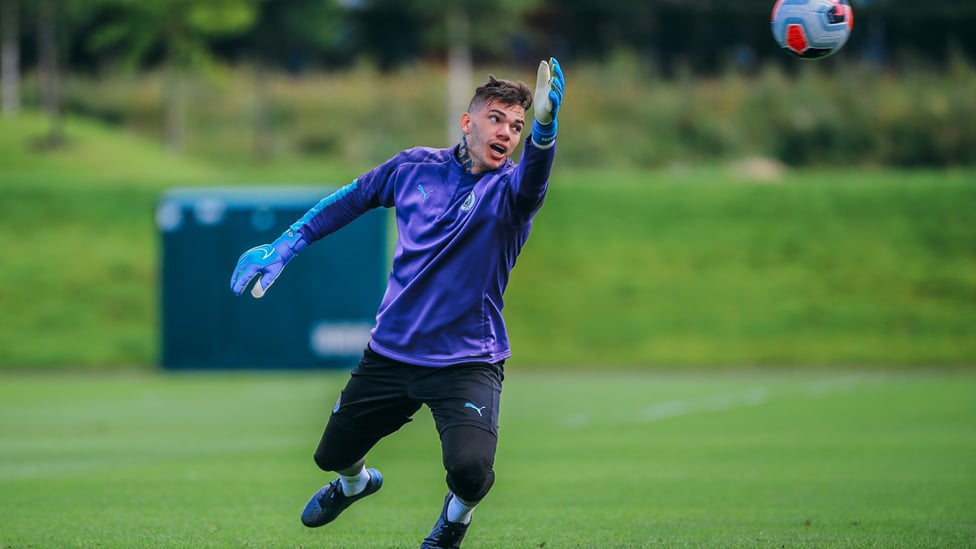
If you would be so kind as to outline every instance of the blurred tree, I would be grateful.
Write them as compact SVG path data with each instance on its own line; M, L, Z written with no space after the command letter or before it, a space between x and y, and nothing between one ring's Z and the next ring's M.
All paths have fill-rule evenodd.
M47 113L50 123L48 135L40 142L43 148L56 148L62 144L64 137L61 112L61 82L58 58L57 23L56 0L38 0L38 27L39 79L41 102L42 109Z
M411 3L401 2L394 0L340 0L340 5L346 10L348 25L346 32L348 41L352 47L352 55L357 58L365 58L371 60L383 71L389 71L402 64L411 62L424 54L420 38L424 22Z
M20 104L20 60L19 37L19 0L0 0L0 88L2 96L2 110L4 117L13 117L19 112Z
M4 45L4 55L19 56L26 41L32 39L36 42L37 74L40 109L47 115L49 122L47 134L41 138L37 144L40 148L56 148L64 142L62 113L63 107L62 103L64 44L69 41L73 30L89 13L87 4L82 0L42 0L20 3L16 0L1 0L20 8L18 15L25 20L36 20L35 26L25 26L24 36L20 36L19 29L9 35L11 46ZM8 92L19 103L19 59L8 61L4 58L4 63L18 64L10 71L17 84L4 82L11 87L4 90L6 103ZM4 27L9 22L5 17Z
M714 74L750 58L751 65L771 60L791 69L798 67L794 60L782 54L771 39L768 20L774 0L645 0L638 2L627 0L543 0L543 4L532 17L533 28L544 36L539 39L565 44L571 56L602 61L618 50L632 50L648 67L660 69L664 75L691 73ZM898 54L889 58L870 52L874 58L884 58L896 66L908 58L940 63L956 52L976 60L976 34L969 31L976 23L976 1L929 0L922 10L913 0L854 0L855 30L842 58L851 59L870 47ZM819 64L828 67L840 61L833 59ZM881 41L877 36L877 29L885 29Z
M243 40L242 46L248 51L255 68L255 134L254 149L256 157L262 160L270 158L274 151L273 141L274 127L271 114L268 69L273 66L285 66L296 72L302 70L303 58L311 52L330 52L341 50L340 29L343 13L334 0L262 0L257 7L256 24Z
M448 76L446 143L450 145L460 140L461 133L458 124L458 118L465 111L472 92L473 51L485 57L501 56L511 50L517 36L526 31L525 16L539 4L534 0L415 0L412 5L422 17L434 23L424 26L424 40L435 49L446 52Z
M447 64L448 68L447 121L445 137L448 146L461 140L461 132L456 118L467 109L466 100L471 94L470 89L473 71L471 55L470 30L470 16L464 11L463 7L453 6L445 12L445 24L448 46Z
M188 72L206 67L213 59L210 49L210 40L215 37L248 31L255 22L257 0L91 0L108 10L109 15L94 32L91 39L92 46L102 51L126 49L121 55L130 67L157 58L163 68L163 97L164 141L169 150L180 150L184 139L183 86Z

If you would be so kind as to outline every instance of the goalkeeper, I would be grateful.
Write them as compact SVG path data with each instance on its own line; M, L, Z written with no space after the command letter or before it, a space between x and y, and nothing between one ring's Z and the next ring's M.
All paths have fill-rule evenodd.
M334 520L347 506L379 490L384 480L377 470L365 467L366 454L382 438L400 429L424 404L431 410L440 438L448 490L439 519L421 547L460 547L474 510L493 485L503 363L512 355L502 313L504 292L517 257L529 235L533 218L543 204L556 147L557 116L564 94L564 78L555 58L540 63L535 92L534 118L517 165L510 158L523 139L527 112L533 105L533 93L525 83L491 77L476 89L467 111L460 116L461 142L449 149L419 147L405 150L323 199L272 243L250 249L241 256L231 278L231 290L239 296L252 282L251 295L261 298L300 250L376 207L394 208L398 234L389 281L367 347L335 405L313 457L318 468L339 475L309 500L300 518L307 527L320 527Z

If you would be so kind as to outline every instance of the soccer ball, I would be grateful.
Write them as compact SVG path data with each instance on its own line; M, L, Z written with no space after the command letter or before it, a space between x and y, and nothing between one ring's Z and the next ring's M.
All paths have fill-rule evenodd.
M846 43L853 27L853 12L847 0L777 0L772 11L771 24L773 36L779 45L790 54L805 59L816 59L828 56L836 52Z

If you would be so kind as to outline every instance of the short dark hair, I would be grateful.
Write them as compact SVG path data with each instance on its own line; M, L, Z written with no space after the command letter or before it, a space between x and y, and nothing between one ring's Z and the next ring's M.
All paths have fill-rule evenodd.
M524 82L498 79L489 73L488 80L477 88L468 106L468 112L475 110L493 101L497 101L505 105L519 105L527 111L531 108L533 102L532 91Z

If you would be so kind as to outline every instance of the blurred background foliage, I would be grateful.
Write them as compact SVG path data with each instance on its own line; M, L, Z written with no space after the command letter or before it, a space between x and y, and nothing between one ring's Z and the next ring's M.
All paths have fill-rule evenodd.
M854 0L855 29L845 49L824 61L801 62L778 50L768 29L772 0L482 0L0 0L0 47L3 115L0 119L0 248L0 367L95 368L155 365L159 347L158 236L152 217L161 192L174 186L342 184L403 148L415 145L449 146L457 140L457 121L473 88L489 74L532 81L539 60L555 54L567 70L568 86L553 185L506 298L506 312L519 364L646 366L796 365L971 366L976 363L976 38L976 3L950 0Z
M554 54L569 68L571 92L562 139L565 161L578 166L619 165L643 168L679 163L761 156L792 165L951 166L976 164L976 35L976 3L933 0L923 6L904 0L854 1L855 33L840 54L819 62L798 62L777 49L769 33L770 1L576 0L488 1L394 0L38 0L2 0L6 111L9 117L20 105L42 108L52 116L50 143L59 142L61 113L80 114L163 141L171 150L257 161L311 155L364 164L380 161L408 142L441 147L454 141L456 121L473 86L491 72L528 81L538 60Z

